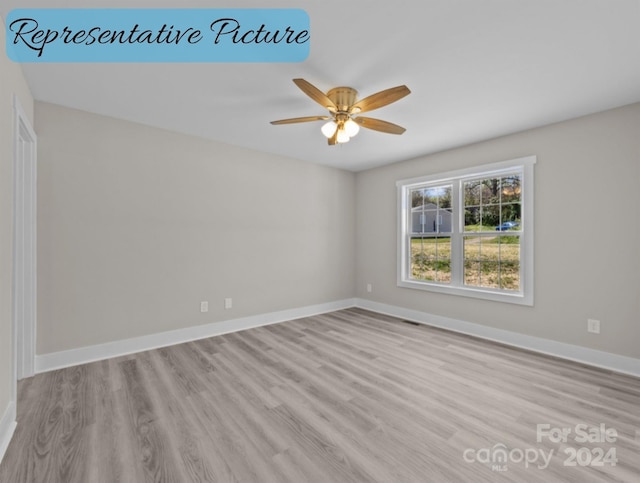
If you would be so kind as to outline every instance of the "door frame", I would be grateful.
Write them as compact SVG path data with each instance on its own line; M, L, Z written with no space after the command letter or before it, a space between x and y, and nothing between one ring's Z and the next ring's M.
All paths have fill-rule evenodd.
M37 137L18 99L14 94L13 98L14 118L13 162L13 254L12 287L13 371L13 402L17 401L17 380L34 375L35 369L35 361L37 301L36 243L37 213Z

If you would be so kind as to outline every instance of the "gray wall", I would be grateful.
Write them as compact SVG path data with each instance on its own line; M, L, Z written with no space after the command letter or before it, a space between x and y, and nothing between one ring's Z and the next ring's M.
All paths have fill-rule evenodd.
M36 128L39 143L38 228L38 355L224 320L351 298L355 284L355 174L289 159L40 102L36 104ZM209 300L209 313L200 314L200 301ZM224 310L224 297L233 297L233 309Z
M11 398L13 349L12 344L12 324L11 315L12 287L12 252L13 230L12 226L13 210L13 128L14 122L13 99L14 93L18 98L27 116L33 122L33 100L23 75L20 65L10 61L5 54L5 33L4 20L0 16L0 77L0 419L3 416Z
M640 190L635 189L640 176L640 104L629 106L384 167L354 174L42 103L36 103L36 127L39 137L39 291L38 354L42 354L207 323L342 299L353 296L632 357L639 357L640 223ZM535 306L531 307L503 304L396 287L396 180L508 159L536 154ZM602 320L601 335L586 333L586 318ZM201 299L211 302L208 315L198 312ZM223 310L223 297L234 297L234 309ZM373 294L366 293L366 283L373 283Z
M628 356L640 358L640 188L640 103L629 106L359 173L357 177L357 296L379 302ZM526 307L396 287L396 180L516 158L524 155L538 155L538 162L535 167L535 306ZM586 318L600 319L602 324L600 335L586 333ZM366 293L366 283L373 283L373 293Z

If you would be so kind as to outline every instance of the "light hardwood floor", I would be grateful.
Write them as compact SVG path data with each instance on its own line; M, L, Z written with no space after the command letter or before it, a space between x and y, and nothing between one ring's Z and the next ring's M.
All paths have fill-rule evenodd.
M0 468L0 483L192 482L479 482L483 481L570 482L640 481L640 379L600 370L356 309L350 309L37 375L19 383L18 427ZM576 424L616 429L615 442L578 443L574 440ZM573 430L564 443L536 439L536 424ZM617 465L581 466L593 454L598 462L598 447L605 452L614 447ZM498 469L477 460L506 448L508 461ZM572 451L580 454L575 466L564 466ZM529 465L519 456L537 453L537 461ZM544 469L541 451L553 457Z

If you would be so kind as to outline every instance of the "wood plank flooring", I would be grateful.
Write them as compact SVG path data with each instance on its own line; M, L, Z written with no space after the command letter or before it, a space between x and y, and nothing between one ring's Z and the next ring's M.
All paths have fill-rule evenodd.
M37 375L19 383L18 427L0 468L0 483L194 482L502 482L583 482L640 481L640 379L605 371L355 309L350 309ZM614 442L575 442L577 424L593 431L602 424L618 432ZM535 436L538 423L572 430L565 443ZM618 458L616 464L601 458L598 448ZM541 452L551 457L546 467Z

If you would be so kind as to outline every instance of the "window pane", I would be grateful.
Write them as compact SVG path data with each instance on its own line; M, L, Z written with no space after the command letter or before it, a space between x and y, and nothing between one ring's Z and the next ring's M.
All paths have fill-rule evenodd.
M491 261L489 262L480 262L480 278L478 286L488 288L499 288L499 284L500 270L499 263Z
M478 286L480 279L480 262L473 260L465 260L464 265L464 284L471 286Z
M489 260L496 259L496 250L487 237L480 237L466 236L464 239L464 256L465 260Z
M481 215L481 211L479 206L474 206L470 207L465 207L465 225L464 230L471 232L476 231L480 231Z
M449 185L431 187L416 189L411 192L412 205L411 210L411 232L415 234L426 233L450 233L452 230L452 219L451 204L452 186Z
M432 220L435 219L435 210L424 211L422 206L412 209L411 218L411 222L412 226L411 230L413 234L423 233L434 232Z
M451 204L452 190L452 186L444 186L440 188L439 207L441 209L449 209L453 206Z
M439 186L434 188L430 188L425 190L424 201L424 205L429 204L434 206L436 208L439 202L439 196L440 190Z
M489 231L494 231L499 224L500 226L500 205L490 205L488 206L483 206L482 209L481 221L482 225L482 230Z
M492 231L520 231L521 215L520 199L521 195L521 174L515 174L501 177L492 177L463 182L464 198L464 216L465 232Z
M470 181L464 183L464 196L465 206L479 206L481 203L481 197L482 185L480 181Z
M450 238L430 237L420 237L411 239L411 277L418 280L422 280L449 283L451 280L451 245Z
M515 230L520 230L521 216L521 207L520 203L511 203L507 204L503 204L501 208L501 220L500 231Z
M501 188L502 192L502 203L520 202L521 188L521 184L520 175L513 175L506 177L502 178L501 182L502 184Z
M423 189L417 189L415 190L411 190L410 196L411 202L411 207L414 208L420 206L422 206L424 202L423 199Z
M482 180L483 189L482 190L482 205L493 204L500 204L500 178L488 178Z
M500 288L508 290L513 290L518 291L520 288L520 237L506 235L497 237L499 239L500 253Z
M464 281L465 285L490 288L498 288L506 290L520 290L520 239L519 235L500 235L496 236L464 236Z

